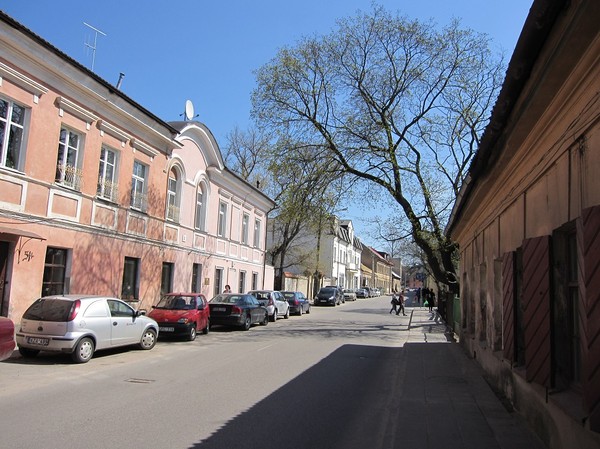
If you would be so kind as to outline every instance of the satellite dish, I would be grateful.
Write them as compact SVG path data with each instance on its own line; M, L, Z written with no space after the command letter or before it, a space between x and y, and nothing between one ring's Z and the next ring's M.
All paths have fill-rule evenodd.
M194 117L194 107L192 102L190 101L192 100L186 100L185 107L185 116L186 120L192 120Z

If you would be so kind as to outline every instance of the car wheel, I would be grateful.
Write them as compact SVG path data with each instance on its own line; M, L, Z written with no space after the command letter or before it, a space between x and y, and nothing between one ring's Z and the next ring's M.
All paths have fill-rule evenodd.
M299 308L299 310L298 315L301 316L303 315L303 307L302 304Z
M277 309L275 309L273 314L270 318L272 322L275 322L277 319Z
M193 325L188 329L187 340L190 341L194 341L196 338L196 334L197 334L195 325Z
M310 314L310 310L311 308L310 303L309 305L306 312L308 314Z
M246 331L250 329L251 325L251 319L250 315L246 315L243 326L243 330Z
M269 321L268 314L265 310L265 314L263 319L260 324L263 326L269 325L268 324Z
M203 330L202 328L202 333L205 335L209 333L210 329L210 320L207 320L207 324L205 328Z
M24 357L34 357L39 354L40 351L39 350L22 347L19 347L19 353Z
M77 343L74 350L71 354L71 359L76 363L85 363L89 361L92 357L94 352L94 344L92 340L88 337L84 337Z
M153 348L154 347L156 343L157 337L156 331L152 329L147 329L143 334L139 345L141 349L145 350L149 350Z
M284 316L284 319L289 319L290 314L289 310L289 306Z

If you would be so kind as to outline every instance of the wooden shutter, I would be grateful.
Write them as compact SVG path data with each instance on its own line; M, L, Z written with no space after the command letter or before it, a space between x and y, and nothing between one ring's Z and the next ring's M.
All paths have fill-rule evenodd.
M503 340L503 353L504 357L512 362L516 361L515 352L515 312L514 308L515 304L515 266L515 252L509 252L504 254L502 264L502 280L503 302L503 311L502 320L503 332L502 336Z
M580 313L582 361L582 375L584 407L589 416L590 428L596 432L600 432L600 206L582 210L582 216L578 222L578 226L579 282L581 301Z
M523 245L523 312L525 347L526 380L545 386L550 386L551 373L550 300L550 235L524 240Z

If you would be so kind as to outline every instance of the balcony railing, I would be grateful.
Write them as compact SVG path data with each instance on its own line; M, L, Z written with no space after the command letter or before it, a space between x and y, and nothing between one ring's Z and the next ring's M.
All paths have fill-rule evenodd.
M131 192L131 200L130 205L132 209L138 210L145 213L147 210L148 202L148 198L146 194L137 192Z
M82 182L83 171L76 167L69 165L58 164L56 171L56 182L73 189L79 191L81 190Z
M167 220L173 221L175 222L179 222L180 210L179 206L173 205L169 205L167 209Z
M97 192L97 196L108 200L113 202L117 202L118 198L118 184L108 180L99 179L98 183Z

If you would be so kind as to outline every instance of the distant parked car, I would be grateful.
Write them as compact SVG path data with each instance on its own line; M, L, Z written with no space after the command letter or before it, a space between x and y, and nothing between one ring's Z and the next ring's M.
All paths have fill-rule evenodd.
M300 316L304 313L310 313L310 303L308 299L302 292L285 291L281 292L284 297L288 302L290 307L290 313L300 315Z
M358 288L360 289L356 289L355 293L356 293L357 298L368 298L369 296L368 291L364 288Z
M85 363L91 359L96 350L136 344L142 349L149 350L155 346L159 330L158 324L152 319L144 315L119 299L108 297L81 295L57 295L39 298L24 313L16 338L20 353L25 357L32 357L43 351L69 353L74 362Z
M247 293L256 297L260 304L266 308L268 312L269 318L272 322L276 321L279 316L283 316L287 320L290 314L290 306L288 302L281 292L270 290L254 290Z
M15 348L14 327L14 323L9 318L5 317L0 317L0 360L5 360L11 356Z
M210 326L221 325L241 327L242 329L248 331L253 324L268 325L268 316L266 308L261 305L255 297L249 294L241 294L223 293L214 297L209 301L210 315Z
M206 298L201 293L167 293L161 298L157 305L153 306L148 316L153 319L158 323L161 336L183 336L189 341L195 340L198 331L208 335L210 323L210 311Z
M327 287L322 287L317 294L314 300L314 305L330 305L335 306L345 301L344 299L342 290L339 287L329 286Z
M343 291L344 299L348 301L356 301L357 297L356 292L354 289L344 289Z

